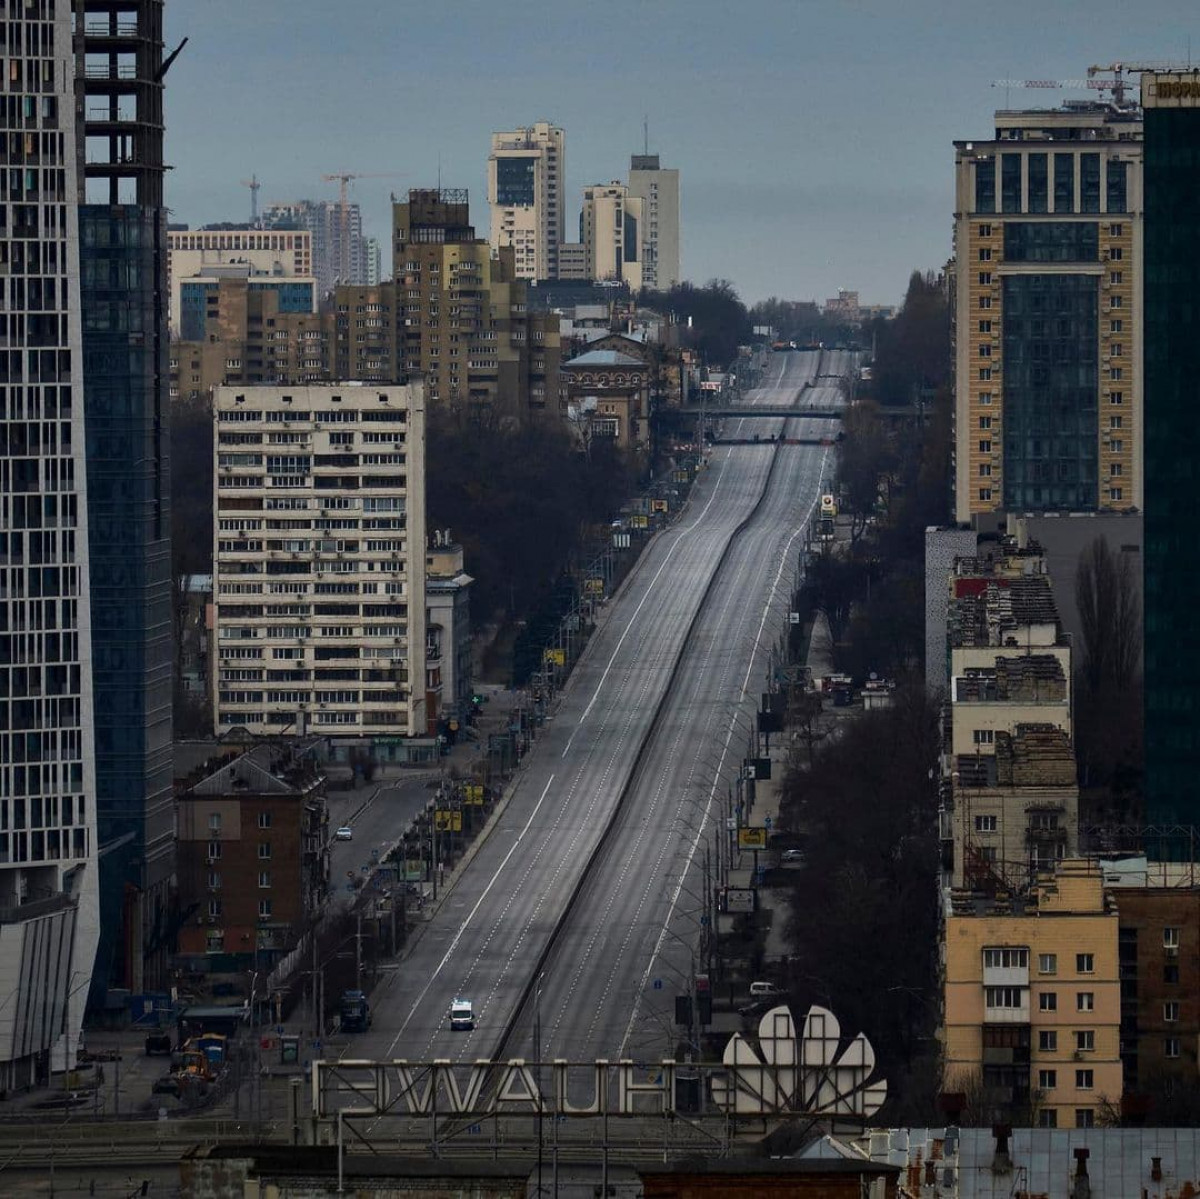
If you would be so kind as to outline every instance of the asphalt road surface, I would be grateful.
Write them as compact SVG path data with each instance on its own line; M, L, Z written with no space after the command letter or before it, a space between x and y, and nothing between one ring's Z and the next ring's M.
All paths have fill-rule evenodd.
M472 1060L493 1056L511 1022L520 1021L507 1053L534 1056L527 1036L532 975L594 853L599 856L545 969L540 998L543 1058L634 1055L633 1046L665 1037L669 1024L646 988L658 970L687 974L689 892L701 893L696 857L709 829L709 799L724 790L731 763L736 770L766 666L765 653L782 628L804 523L833 468L832 448L764 444L717 447L679 520L655 539L623 587L562 695L559 707L529 756L503 818L414 946L374 995L374 1027L351 1041L345 1057ZM852 369L850 354L778 353L768 363L768 384L748 397L750 403L789 403L806 381ZM478 1019L474 1032L450 1032L446 1013L456 995L471 999ZM843 392L824 378L803 397L817 406L841 402ZM798 417L787 422L789 436L831 432L830 422ZM739 422L766 439L783 428L783 420L748 418Z

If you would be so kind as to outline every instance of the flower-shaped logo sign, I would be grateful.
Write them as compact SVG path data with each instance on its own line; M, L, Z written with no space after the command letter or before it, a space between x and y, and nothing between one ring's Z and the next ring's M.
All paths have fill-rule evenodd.
M758 1031L758 1049L736 1032L727 1043L723 1056L727 1074L713 1080L713 1097L716 1104L733 1114L750 1116L801 1112L816 1115L841 1115L868 1119L877 1113L887 1096L886 1080L872 1077L876 1066L874 1050L862 1032L843 1046L840 1025L833 1013L814 1004L805 1017L803 1035L799 1038L789 1009L781 1005L763 1014Z

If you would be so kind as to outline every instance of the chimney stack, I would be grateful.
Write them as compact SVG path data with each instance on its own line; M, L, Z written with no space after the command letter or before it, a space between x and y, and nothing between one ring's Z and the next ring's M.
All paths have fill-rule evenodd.
M1091 1199L1091 1191L1087 1168L1087 1162L1089 1155L1089 1149L1085 1147L1077 1147L1073 1150L1077 1165L1072 1188L1072 1199Z
M1161 1164L1161 1157L1156 1156L1152 1158L1151 1179L1157 1182L1162 1180L1163 1176Z

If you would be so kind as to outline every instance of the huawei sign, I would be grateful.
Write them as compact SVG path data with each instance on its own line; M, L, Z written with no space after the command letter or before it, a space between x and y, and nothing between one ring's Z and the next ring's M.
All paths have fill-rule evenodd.
M726 1074L712 1078L713 1102L731 1115L758 1116L803 1113L814 1115L840 1115L863 1119L873 1117L887 1097L886 1080L874 1077L876 1064L873 1048L862 1032L843 1047L839 1021L829 1010L815 1005L805 1016L803 1034L798 1037L790 1010L782 1005L764 1013L758 1028L758 1049L736 1032L726 1045L723 1056Z

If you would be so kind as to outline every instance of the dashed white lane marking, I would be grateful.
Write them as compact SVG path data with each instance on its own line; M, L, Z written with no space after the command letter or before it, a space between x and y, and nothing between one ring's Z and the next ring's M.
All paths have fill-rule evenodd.
M528 820L484 889L471 912L459 928L445 954L433 972L388 1049L388 1057L394 1053L396 1046L412 1018L435 980L451 956L469 924L476 914L513 854L530 828L549 791L555 776L551 773L539 799L531 812Z

